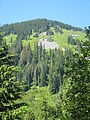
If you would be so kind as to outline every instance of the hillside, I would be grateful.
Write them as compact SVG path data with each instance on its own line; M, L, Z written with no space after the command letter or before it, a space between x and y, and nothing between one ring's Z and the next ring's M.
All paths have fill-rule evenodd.
M79 120L85 120L85 119L89 120L89 95L87 91L89 91L90 59L89 61L90 54L89 50L90 40L90 27L86 28L86 31L80 28L74 27L70 25L55 21L43 19L38 19L7 25L0 27L0 31L3 31L0 34L0 101L1 99L0 106L0 120L16 120L20 119L21 120L71 120L83 118Z
M51 49L56 47L62 49L60 50L64 50L66 48L72 49L74 51L79 40L80 41L85 40L85 34L83 30L84 29L82 29L78 27L74 27L70 25L66 24L56 21L49 20L43 19L35 19L37 20L32 20L19 23L12 24L8 25L8 24L1 27L0 26L0 30L4 32L6 37L5 38L7 42L7 44L11 44L12 43L16 40L16 36L18 36L22 41L22 45L28 45L26 44L30 43L32 50L34 47L34 42L39 42L39 44L42 39L44 43L43 44L47 48L51 48ZM45 39L50 43L45 42L44 40Z

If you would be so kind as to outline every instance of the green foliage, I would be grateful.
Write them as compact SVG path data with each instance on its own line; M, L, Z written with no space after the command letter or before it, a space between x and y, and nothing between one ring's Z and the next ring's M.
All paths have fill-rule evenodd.
M66 24L56 21L49 20L45 19L38 19L34 20L31 20L24 22L7 25L9 24L7 24L1 27L0 26L0 31L6 32L5 33L6 35L10 35L10 33L15 34L22 35L22 38L25 38L25 36L30 36L34 30L35 33L36 32L42 32L46 31L51 27L53 27L57 29L58 31L58 27L56 26L58 26L63 29L70 30L78 31L82 31L82 29L77 27L74 27L70 25Z
M28 45L30 42L31 48L33 51L34 49L34 43L38 43L39 39L42 38L47 38L49 42L55 41L57 42L61 50L66 48L73 49L71 50L75 51L76 45L76 41L78 38L81 42L81 40L85 40L84 35L85 37L85 35L84 31L77 28L75 28L71 26L60 23L55 21L51 21L44 19L40 19L36 20L28 21L22 23L14 24L3 26L2 25L1 30L4 30L5 34L5 37L4 37L6 41L6 43L10 46L14 45L19 46L16 44L20 41L22 41L22 45L23 47ZM68 44L67 40L69 36L72 36L73 40L71 40L71 44ZM44 32L46 32L46 35L39 35L42 34ZM15 46L14 49L16 49Z
M43 19L38 19L36 20L28 21L20 23L13 24L0 27L0 29L4 31L6 36L4 37L6 41L5 43L2 39L2 36L0 36L0 119L4 120L5 119L9 119L14 120L12 119L39 120L86 120L90 120L89 112L90 104L89 90L90 82L89 84L90 70L90 54L89 50L90 42L90 27L86 28L87 38L84 38L85 34L83 30L79 28L73 27L69 25L54 21ZM46 38L49 42L56 41L58 44L60 49L56 49L52 50L51 49L47 50L40 44L40 47L38 44L38 40L41 38ZM25 93L22 96L22 100L21 98L21 91L20 86ZM16 69L15 64L18 68L19 66L19 70L16 74ZM29 105L25 107L25 101ZM14 53L12 56L10 52ZM17 54L17 56L14 55Z
M43 48L42 49L42 45L38 46L37 42L34 46L34 50L32 52L30 45L30 43L28 46L24 46L20 55L20 57L18 65L20 68L20 73L18 75L19 81L23 81L23 83L26 87L25 86L25 91L26 91L31 88L33 81L36 86L48 86L50 87L50 91L52 91L52 93L57 93L59 90L60 81L63 81L64 68L64 64L65 58L63 52L62 52L58 49L47 51Z
M24 106L24 103L19 103L15 101L20 98L20 88L18 86L18 82L16 80L15 75L16 69L14 65L13 58L14 60L14 55L10 55L10 53L9 53L6 45L2 38L1 33L0 36L0 119L2 120L7 119L12 120L16 118L18 119L19 118L18 114L19 113L14 110L18 110L23 104Z
M86 37L90 40L90 25L87 29L85 26L86 33Z
M65 78L64 82L63 95L63 101L62 108L64 119L68 120L66 119L79 120L77 119L83 120L87 119L88 120L90 119L89 112L90 105L89 104L90 100L89 95L89 85L90 69L90 60L88 59L90 54L88 51L89 50L90 40L89 40L85 42L84 42L81 49L81 54L79 55L80 54L75 54L74 56L74 60L72 65L70 64L68 65L69 69L65 72L68 73L66 77Z
M27 101L25 102L29 103L29 110L25 116L25 119L28 120L31 118L32 119L36 119L34 120L38 119L40 120L41 119L43 120L48 119L46 120L55 119L57 117L56 114L56 107L55 103L57 96L58 95L52 95L49 91L48 87L37 87L35 88L34 88L31 90L27 92L26 93L24 97L23 96L23 101Z
M11 34L10 32L10 35L4 37L4 38L6 41L7 45L9 45L9 47L16 41L17 35Z

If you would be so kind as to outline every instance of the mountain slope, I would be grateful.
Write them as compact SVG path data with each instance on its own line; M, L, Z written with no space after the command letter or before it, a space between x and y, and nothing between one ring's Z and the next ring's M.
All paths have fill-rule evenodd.
M5 38L7 42L8 45L10 45L14 42L16 41L17 35L22 41L22 45L25 46L23 45L28 45L29 42L30 44L32 49L34 49L34 43L37 42L37 43L42 39L44 40L45 38L48 42L52 42L55 41L53 45L56 44L59 48L65 50L63 49L68 48L74 50L76 47L78 41L86 40L85 39L85 34L82 28L77 27L73 27L73 26L56 21L49 20L45 19L37 19L35 20L31 20L19 23L12 24L8 25L9 24L5 25L4 24L1 28L0 26L0 31L3 31L5 34ZM51 47L46 46L46 44L43 45L47 47L45 48L55 48L55 46L51 46Z

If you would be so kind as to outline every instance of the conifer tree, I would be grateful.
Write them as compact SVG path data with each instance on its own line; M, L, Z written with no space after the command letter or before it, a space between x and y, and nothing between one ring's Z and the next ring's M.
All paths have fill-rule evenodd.
M20 99L20 88L18 86L18 82L16 80L15 75L16 69L14 65L14 58L15 56L10 54L8 51L8 48L3 40L1 33L0 36L0 118L1 120L5 119L14 120L16 118L20 119L19 118L18 113L14 112L17 110L24 104L22 103L17 103L16 101L19 97Z
M90 40L88 40L84 42L83 41L81 49L81 52L80 56L77 52L74 56L73 64L71 66L69 63L69 69L68 71L69 77L67 81L64 80L65 85L66 84L64 89L65 89L63 97L63 109L64 118L65 119L80 120L78 119L83 120L89 120L90 118L89 112L90 104L89 106L90 99L89 90L89 86L90 70L90 51L89 53ZM64 113L68 113L66 114L64 114Z

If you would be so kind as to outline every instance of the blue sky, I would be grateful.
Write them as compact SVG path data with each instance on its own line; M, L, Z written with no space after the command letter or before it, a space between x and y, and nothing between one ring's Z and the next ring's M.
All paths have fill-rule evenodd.
M57 20L65 23L84 28L86 25L86 27L90 25L90 0L0 0L0 25L13 23L23 21L39 18L44 18L52 20Z

